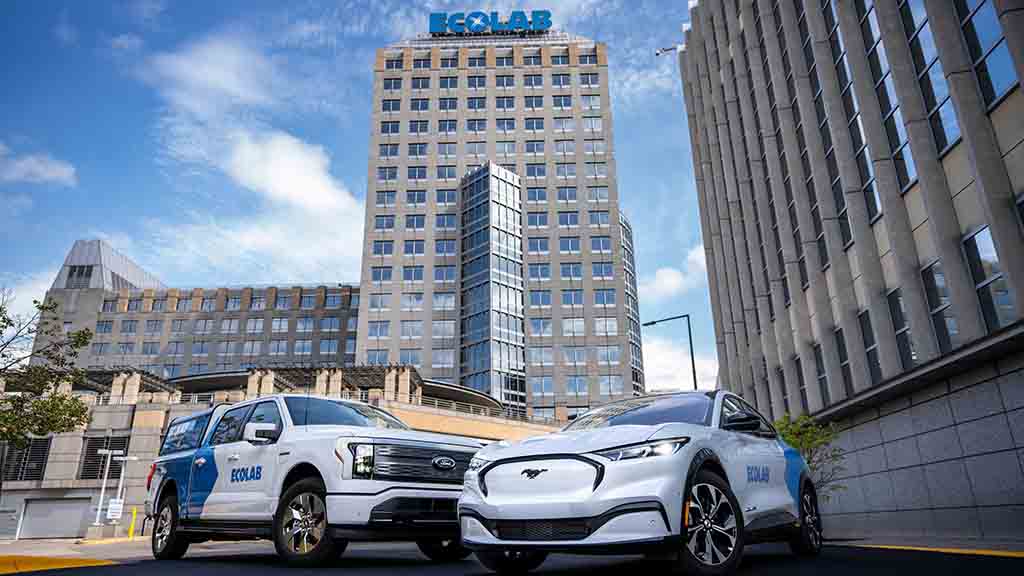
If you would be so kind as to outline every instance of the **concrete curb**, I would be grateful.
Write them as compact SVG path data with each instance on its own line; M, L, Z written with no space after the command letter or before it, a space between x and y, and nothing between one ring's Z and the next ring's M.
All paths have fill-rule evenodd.
M141 540L141 538L137 538L133 539L126 536L124 537L117 537L97 539L82 539L75 542L76 545L94 545L111 544L133 542L136 540Z
M114 566L115 562L107 560L84 558L50 557L40 556L4 555L0 557L0 574L14 574L27 572L85 567Z

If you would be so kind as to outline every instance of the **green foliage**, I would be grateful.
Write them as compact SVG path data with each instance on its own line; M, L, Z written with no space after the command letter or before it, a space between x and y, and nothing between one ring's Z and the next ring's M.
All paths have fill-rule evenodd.
M93 335L88 330L65 333L56 314L57 303L33 301L34 312L26 315L12 312L13 296L8 290L0 290L0 380L5 385L0 395L0 443L24 446L30 435L69 432L88 422L88 407L79 399L68 393L59 391L61 384L67 390L84 379L84 372L75 365L79 350L88 345Z
M831 445L838 434L833 425L822 425L806 414L793 419L787 414L774 424L782 439L790 446L799 451L807 464L819 497L826 500L835 492L845 489L837 480L846 469L842 464L845 457L843 451Z

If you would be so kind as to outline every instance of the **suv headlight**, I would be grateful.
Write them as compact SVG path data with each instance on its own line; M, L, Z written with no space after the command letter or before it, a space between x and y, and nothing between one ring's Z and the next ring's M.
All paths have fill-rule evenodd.
M645 444L620 447L596 452L596 454L614 461L669 455L678 452L680 448L689 442L689 438L678 438L670 440L660 441Z
M467 471L471 472L475 472L487 465L489 461L479 457L474 456L471 460L468 466Z
M374 446L370 444L354 444L349 446L353 456L353 466L352 470L353 478L361 478L366 479L371 478L374 466Z

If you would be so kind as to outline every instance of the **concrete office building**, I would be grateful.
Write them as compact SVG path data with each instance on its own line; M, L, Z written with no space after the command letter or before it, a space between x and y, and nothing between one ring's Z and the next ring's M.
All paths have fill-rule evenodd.
M95 334L89 348L81 351L76 363L82 368L109 369L130 365L164 378L245 369L258 365L312 365L349 366L354 365L359 287L334 283L321 285L199 288L170 288L101 240L80 240L74 244L45 299L56 303L65 332L90 328Z
M536 414L567 418L590 406L644 391L631 230L619 210L606 52L604 44L555 30L524 33L481 32L426 35L378 49L375 65L363 265L357 351L358 362L412 364L427 377L477 386L510 406L524 407ZM468 378L467 356L458 352L469 341L459 321L466 317L464 262L460 216L467 209L458 187L462 175L491 161L517 177L521 191L521 253L525 330L525 389L494 388L489 380Z
M742 394L770 416L807 413L838 424L845 457L844 490L824 505L826 533L831 537L894 534L975 538L1024 538L1024 409L1024 322L1024 246L1020 217L1024 178L1024 92L1019 85L1024 68L1024 13L1019 2L1008 0L741 0L693 3L679 55L699 199L720 364L719 386Z

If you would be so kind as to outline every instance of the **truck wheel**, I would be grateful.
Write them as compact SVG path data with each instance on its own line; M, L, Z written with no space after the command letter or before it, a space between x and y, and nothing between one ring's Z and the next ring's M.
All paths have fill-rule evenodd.
M286 490L279 501L273 524L275 549L280 556L289 564L302 567L311 567L324 564L337 557L337 549L330 534L326 510L326 492L321 480L314 478L306 478L295 483Z
M744 547L742 518L739 504L727 482L718 475L706 470L699 470L693 479L684 504L688 509L688 522L684 529L684 547L679 553L676 569L686 574L701 576L718 576L733 573L740 562Z
M163 497L158 507L151 539L152 554L156 560L176 560L182 558L188 549L190 542L184 535L179 532L178 505L177 497L173 494Z
M548 553L539 551L495 550L488 550L475 552L477 558L486 568L501 575L516 575L525 574L537 568L545 561Z
M436 562L451 562L466 559L471 553L471 551L463 547L457 539L442 540L438 539L416 541L422 553L430 559Z

